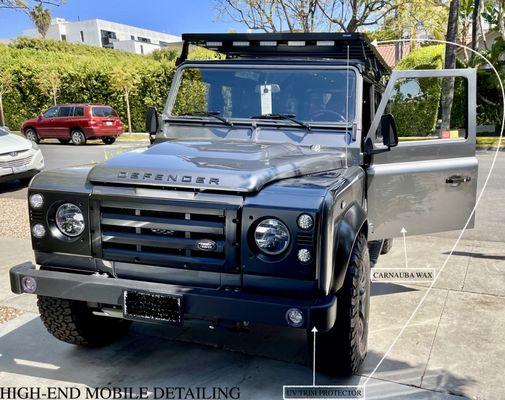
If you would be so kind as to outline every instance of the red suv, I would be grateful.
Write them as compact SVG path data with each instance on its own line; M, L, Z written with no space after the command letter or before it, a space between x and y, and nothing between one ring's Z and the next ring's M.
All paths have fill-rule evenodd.
M71 142L76 145L84 145L88 139L100 139L106 144L112 144L123 131L123 125L117 113L112 107L105 105L83 104L66 104L51 107L36 118L25 121L21 126L21 130L25 135L27 139L37 143L43 139L54 138L65 144Z

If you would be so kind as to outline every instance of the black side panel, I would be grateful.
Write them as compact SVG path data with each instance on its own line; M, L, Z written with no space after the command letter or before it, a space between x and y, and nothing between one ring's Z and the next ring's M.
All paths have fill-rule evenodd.
M335 292L342 287L353 246L358 235L362 229L365 229L365 235L367 230L366 217L366 213L360 205L356 203L349 208L340 221L338 225L337 242L334 254L334 268L332 284L332 292Z

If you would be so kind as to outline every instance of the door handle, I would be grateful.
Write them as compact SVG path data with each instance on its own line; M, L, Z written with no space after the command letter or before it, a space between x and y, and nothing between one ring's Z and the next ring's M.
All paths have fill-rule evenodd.
M469 176L463 176L455 175L446 179L446 183L452 186L458 186L462 183L470 182L471 181L471 177Z

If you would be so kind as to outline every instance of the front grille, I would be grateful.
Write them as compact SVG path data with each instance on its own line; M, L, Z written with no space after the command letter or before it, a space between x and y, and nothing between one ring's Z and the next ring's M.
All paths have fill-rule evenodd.
M99 212L100 228L99 236L101 244L99 251L105 260L200 270L238 272L236 237L237 233L237 209L224 206L176 202L153 203L145 201L133 201L101 200L99 204Z
M12 160L0 161L0 167L7 168L19 167L24 166L30 164L31 160L32 160L32 156L28 156L30 157L26 157Z

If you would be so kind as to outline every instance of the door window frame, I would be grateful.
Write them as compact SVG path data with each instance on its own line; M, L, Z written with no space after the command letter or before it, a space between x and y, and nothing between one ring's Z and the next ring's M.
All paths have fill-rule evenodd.
M407 145L412 146L438 145L443 144L459 142L474 144L476 143L476 92L477 88L476 75L476 69L472 68L464 69L423 70L393 70L384 92L381 101L373 119L370 127L363 143L370 138L375 148L380 149L385 147L376 139L376 134L381 118L385 111L388 104L396 82L401 79L430 78L459 77L466 78L467 82L467 133L466 138L450 139L452 140L444 139L420 140L401 142L397 146L403 146Z

